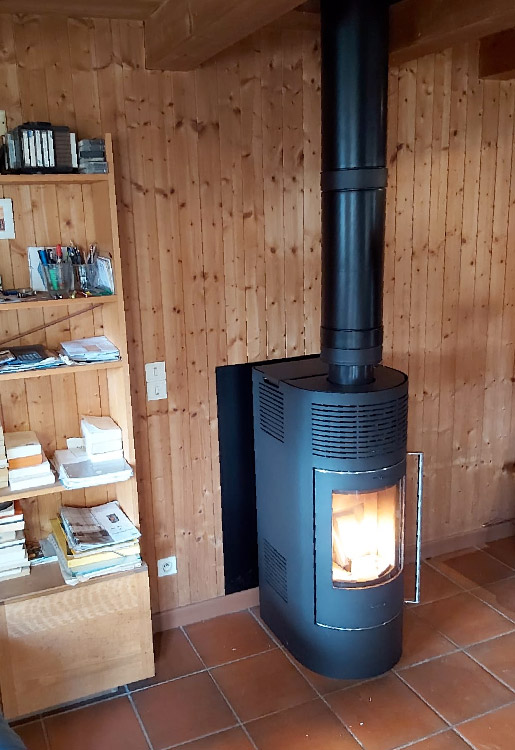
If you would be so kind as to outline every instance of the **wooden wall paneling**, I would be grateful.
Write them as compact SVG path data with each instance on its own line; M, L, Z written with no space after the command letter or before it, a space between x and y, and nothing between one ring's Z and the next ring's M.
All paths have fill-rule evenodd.
M175 146L181 158L175 160L176 181L179 204L179 228L182 251L184 305L186 342L191 462L192 501L190 506L191 532L194 536L194 557L190 562L196 571L191 593L192 600L197 601L208 598L217 590L213 532L212 479L210 470L209 401L205 304L203 277L204 272L202 246L200 212L200 197L198 181L198 140L194 74L176 74L173 79L175 110Z
M479 477L479 499L489 499L489 504L480 508L488 521L495 512L499 518L510 517L512 497L506 491L502 477L502 459L506 450L506 433L503 414L509 397L506 387L506 372L513 360L506 362L507 355L512 356L510 349L503 346L503 310L506 303L505 292L509 205L512 176L512 161L509 157L513 150L515 91L514 83L501 83L499 89L499 116L492 228L493 226L486 351L485 394L482 424L481 453L481 469Z
M190 470L191 460L191 450L189 436L189 398L187 378L186 335L184 310L183 271L180 232L178 186L179 176L173 166L180 155L174 139L176 121L172 79L172 74L168 73L163 78L163 100L165 119L167 155L168 193L170 232L162 257L164 314L168 309L168 323L165 327L165 344L167 355L167 378L170 407L169 416L173 485L173 502L178 566L177 581L177 606L191 602L191 592L196 573L194 564L195 540L192 531L190 503L192 490Z
M80 138L88 138L98 136L101 130L97 82L97 78L93 70L94 54L94 28L92 19L79 19L69 18L68 23L68 32L70 55L70 61L72 69L72 85L74 106L77 122L80 126Z
M232 55L221 55L217 62L217 87L219 99L219 114L220 136L219 149L221 169L221 191L226 317L227 345L227 363L234 364L243 362L247 360L245 292L243 281L245 277L245 255L243 227L241 113L239 59Z
M507 217L507 248L501 336L502 356L499 365L498 377L500 382L500 404L497 416L497 438L499 445L495 469L496 474L495 491L500 504L502 517L504 507L506 515L511 517L513 513L512 501L514 488L514 450L513 452L515 425L514 414L515 392L514 368L515 354L515 253L511 250L515 245L515 132L511 148L511 178Z
M441 346L443 303L445 234L447 206L447 185L449 149L451 92L452 54L450 50L435 55L435 68L433 106L433 136L431 166L428 278L425 347L424 392L423 417L424 422L423 449L426 457L425 472L425 498L423 533L425 539L432 539L440 523L436 489L436 473L434 468L438 442L439 396L441 361Z
M408 442L413 450L421 450L423 435L423 409L425 358L425 332L427 301L429 243L430 193L433 112L434 56L427 56L418 60L417 69L417 87L415 137L414 199L413 210L413 245L411 275L411 284L412 296L416 303L411 306L410 319L409 367L411 402L410 427Z
M303 138L304 142L303 161L303 206L304 220L303 261L304 271L303 290L305 354L320 352L321 261L320 188L320 129L321 125L320 92L320 42L318 36L311 32L303 32Z
M224 222L222 170L220 141L222 136L221 131L217 65L212 63L199 68L195 74L198 141L198 155L204 274L209 402L209 429L211 469L213 488L214 534L217 586L217 592L224 593L220 471L218 453L218 420L216 386L216 367L228 363L228 328L224 278L220 271L224 264ZM239 202L240 219L237 210L235 216L238 226L236 240L240 245L238 254L243 264L247 250L244 235L243 195ZM238 338L246 334L242 319L246 322L244 290L240 277L241 290L238 295L240 320ZM242 163L239 161L239 170L236 174L243 192ZM240 134L241 139L241 102L233 101L233 107L239 108ZM240 273L244 270L239 263Z
M15 46L18 69L18 79L20 90L22 106L22 119L27 120L48 120L48 103L46 79L46 62L48 54L46 45L41 45L39 18L35 16L26 16L18 15L13 17Z
M266 359L266 294L264 236L263 140L260 62L261 57L260 38L257 34L250 40L239 61L240 84L242 171L243 232L245 264L245 301L247 324L247 354L249 362Z
M60 42L54 45L45 45L45 74L46 82L49 120L54 123L69 126L73 131L77 131L77 120L71 71L70 47L68 33L68 20L63 17L40 17L39 22L39 33L42 38L49 39L56 38Z
M304 324L304 310L300 295L303 288L304 271L303 236L304 229L302 196L303 190L303 175L302 164L304 156L303 127L303 32L283 32L282 42L283 56L283 94L282 98L283 136L283 224L285 267L285 285L284 290L286 322L286 356L299 356L305 353Z
M18 67L16 57L14 33L13 20L11 16L0 14L0 89L2 104L5 108L8 129L15 126L21 121L21 104L19 96L18 73Z
M167 320L174 316L173 305L167 285L163 283L163 265L161 261L165 254L161 249L169 243L171 234L167 156L166 131L164 112L165 93L163 85L163 76L153 73L146 73L149 109L146 120L150 122L147 149L150 144L151 163L148 158L144 177L147 185L152 169L155 188L154 195L149 191L148 199L153 203L155 218L155 238L150 253L151 265L148 269L152 280L152 290L151 310L154 318L159 317L157 328L159 339L159 347L156 351L156 361L167 361L165 330ZM155 433L153 448L157 455L153 456L152 471L159 474L160 485L157 492L153 492L153 511L156 560L176 553L176 534L174 513L169 511L173 506L173 498L176 494L176 484L172 458L172 446L168 413L173 396L168 389L169 400L149 403L149 429ZM177 581L175 576L158 579L159 600L161 608L170 609L177 600ZM167 366L168 384L169 388L169 366ZM150 326L153 319L149 318Z
M155 534L154 513L151 498L164 487L155 472L160 459L156 449L160 452L159 423L150 424L149 414L158 412L160 407L159 401L151 405L146 400L146 387L144 377L144 363L159 360L158 351L161 345L157 334L160 324L159 315L154 315L152 295L152 274L149 267L150 244L156 240L152 235L153 227L148 223L154 220L146 214L145 167L144 163L145 143L144 123L148 121L146 75L143 70L142 45L138 27L133 25L123 36L123 81L127 130L127 150L126 155L130 172L130 202L132 206L134 221L134 243L130 249L131 274L129 278L129 288L137 293L139 326L134 333L141 338L137 358L133 364L139 375L136 397L138 418L145 424L139 437L146 442L142 468L145 481L140 487L141 517L143 538L148 535L153 539L149 555L151 563L155 561ZM158 602L158 583L153 581L152 600ZM159 269L154 282L159 284Z
M388 80L387 141L386 145L388 178L387 184L385 234L384 262L383 301L383 360L385 364L391 365L393 353L394 301L395 266L396 199L397 179L398 140L399 88L399 69L390 67Z
M465 172L465 140L467 116L467 102L464 93L467 89L468 71L468 48L460 47L453 51L451 87L451 98L447 192L448 190L444 266L444 275L440 382L438 440L434 465L436 473L435 490L435 497L442 497L439 510L442 524L449 524L452 507L449 485L451 480L451 473L449 469L449 460L453 451L453 438L455 395L456 351L459 310L457 290L460 284L460 253L463 207L463 184Z
M411 273L413 234L414 151L415 147L415 128L417 61L399 68L398 124L399 149L397 159L396 225L395 233L394 300L395 319L393 333L393 345L392 360L393 366L403 371L408 372L410 310L411 298Z
M469 376L473 383L472 399L469 409L470 421L468 437L468 460L475 467L472 499L467 508L467 527L472 529L476 519L481 518L484 509L487 518L490 505L487 499L480 499L481 477L485 470L482 458L483 450L482 441L487 361L488 311L491 273L493 226L493 204L495 193L495 182L497 155L497 144L499 121L499 101L500 83L496 81L483 81L483 124L481 146L481 164L479 192L477 241L474 292L474 312L472 328L472 342L473 368Z
M286 326L284 293L285 277L284 253L283 212L283 170L282 166L283 124L281 95L283 84L283 63L280 32L265 32L261 38L261 73L262 95L263 137L264 217L265 221L265 265L267 328L267 358L272 359L285 356L286 346Z

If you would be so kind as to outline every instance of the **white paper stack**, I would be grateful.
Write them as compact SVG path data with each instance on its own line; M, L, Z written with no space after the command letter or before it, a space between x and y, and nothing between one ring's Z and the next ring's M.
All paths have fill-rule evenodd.
M2 425L0 423L0 489L8 486L8 465L6 453L4 433Z
M82 363L89 363L115 361L120 359L120 353L116 346L105 336L100 336L84 339L73 340L61 343L61 348L64 355L73 362Z
M59 478L67 489L74 489L124 481L130 478L133 474L131 466L123 458L94 462L90 460L85 450L81 449L56 450L54 457L54 464L59 474Z
M33 456L39 463L21 468L9 469L8 476L10 489L15 492L53 484L55 480L50 464L43 452L42 447L35 433L31 431L5 433L6 456L9 462L15 462L21 459L29 459Z
M86 453L92 463L123 459L122 431L120 427L113 421L111 417L102 417L86 416L81 418L81 431L83 436Z

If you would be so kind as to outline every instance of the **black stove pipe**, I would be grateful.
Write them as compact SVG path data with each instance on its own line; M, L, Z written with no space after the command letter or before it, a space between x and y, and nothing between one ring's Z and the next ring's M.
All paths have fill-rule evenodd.
M322 80L322 292L321 357L329 366L328 380L337 385L359 385L373 381L373 368L382 360L382 309L386 180L386 124L388 69L388 3L384 0L321 0Z

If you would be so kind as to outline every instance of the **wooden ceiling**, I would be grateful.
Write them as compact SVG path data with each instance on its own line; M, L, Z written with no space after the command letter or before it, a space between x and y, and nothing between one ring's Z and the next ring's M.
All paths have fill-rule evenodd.
M162 0L0 0L0 13L42 14L57 14L72 17L100 17L143 20L149 17L161 4Z
M0 0L0 12L136 19L145 21L146 64L149 69L188 70L195 68L221 51L272 22L283 28L303 28L317 26L319 22L319 0L309 0L299 5L299 0ZM415 58L464 42L482 40L482 68L488 77L513 77L514 73L513 35L503 33L515 27L515 0L390 0L390 59L393 64L401 64Z

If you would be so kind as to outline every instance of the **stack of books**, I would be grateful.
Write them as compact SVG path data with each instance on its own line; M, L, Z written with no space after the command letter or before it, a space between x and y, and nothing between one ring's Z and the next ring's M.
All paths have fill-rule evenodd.
M61 353L69 363L94 363L116 361L120 360L120 353L116 346L105 336L61 342Z
M31 431L5 433L5 444L9 470L8 475L10 490L15 491L20 491L37 487L55 484L55 477L36 434Z
M16 346L0 351L0 374L16 372L23 372L33 370L49 369L67 364L56 353L51 351L40 345L33 346Z
M22 510L19 501L0 502L0 581L21 577L30 574L30 567L25 546L24 530L25 524Z
M115 500L103 505L90 508L62 507L58 518L51 521L53 533L49 538L57 555L65 583L73 584L111 573L132 570L142 565L139 543L140 532L131 522Z
M114 421L111 417L102 417L88 416L81 419L81 430L84 441L86 453L90 461L95 462L100 462L123 458L122 432L120 427Z
M0 423L0 489L6 488L8 485L8 465L6 453L4 433L2 425Z

